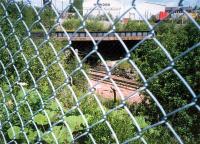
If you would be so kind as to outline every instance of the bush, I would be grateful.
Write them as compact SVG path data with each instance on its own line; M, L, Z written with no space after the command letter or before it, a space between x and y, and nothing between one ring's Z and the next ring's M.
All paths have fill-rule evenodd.
M0 86L4 94L1 93L0 102L5 101L0 105L3 107L0 111L1 122L5 123L2 130L6 134L5 136L8 141L14 139L20 143L26 143L26 140L22 131L20 120L20 116L22 118L24 123L26 123L32 119L35 124L31 123L26 125L25 132L30 142L33 143L37 140L39 135L36 130L39 130L41 138L41 142L51 143L54 142L54 138L52 137L52 133L54 133L59 143L62 143L67 141L70 142L71 138L69 135L69 131L64 123L57 125L53 127L53 131L49 133L49 123L47 117L47 115L52 123L56 123L61 115L61 110L59 106L66 111L74 105L74 99L70 90L67 86L61 87L66 81L63 73L61 69L57 63L52 63L57 60L53 51L49 45L45 45L39 49L40 57L40 61L34 52L34 50L31 46L29 42L23 45L23 53L29 62L28 64L29 66L28 68L21 54L15 56L15 61L16 59L15 65L19 73L23 72L20 76L20 83L25 86L22 87L20 84L14 84L15 80L19 78L16 73L14 68L12 66L6 70L8 70L6 77L8 77L10 82L14 86L10 95L10 86L4 75L1 81ZM80 71L73 75L73 81L72 86L75 92L78 96L81 91L85 91L87 87L86 81ZM70 59L70 63L66 63L66 58L64 54L59 57L59 61L62 65L67 73L71 74L78 66L78 63L74 60ZM71 124L71 128L75 127L72 132L75 133L83 129L82 125L83 121L80 121L80 124ZM10 60L5 50L5 53L1 53L1 59L4 64L8 64ZM73 122L72 117L78 121L80 120L80 115L66 115L66 121ZM49 78L56 91L54 94L53 89L49 82L48 78ZM47 74L44 73L44 69L42 63L46 66L47 70ZM8 118L11 123L12 121L12 127L6 122ZM8 112L13 113L12 118L9 118ZM9 50L13 51L14 46L10 45ZM37 88L34 84L33 76L36 82L37 80ZM1 66L0 71L3 74L3 70ZM16 111L16 106L19 106L18 111ZM56 48L59 48L58 43ZM12 96L12 95L15 97L15 101ZM31 109L30 111L29 106Z
M81 25L81 21L78 19L72 18L68 20L66 20L63 24L64 28L68 31L74 31L78 29Z
M1 81L0 84L1 91L0 98L0 105L2 108L0 111L0 116L2 127L1 131L3 131L6 141L10 141L14 139L18 143L27 143L26 135L30 143L34 143L38 139L43 143L50 143L55 142L52 133L56 136L58 143L69 142L71 141L70 133L64 122L52 127L52 132L50 132L50 123L54 124L60 120L62 115L61 112L61 108L66 111L74 105L74 100L72 96L72 91L67 87L67 83L71 85L75 91L75 93L79 93L87 88L86 80L79 70L73 76L73 83L65 77L62 70L64 70L67 74L71 74L78 66L78 62L69 50L68 51L69 55L66 56L67 51L63 52L62 49L65 45L58 41L52 41L41 44L44 40L36 39L33 45L28 39L23 41L25 42L19 44L14 35L11 35L7 41L7 47L3 47L5 46L4 40L0 36L0 41L1 51L0 55L1 63L8 67L6 69L0 66ZM72 133L78 133L83 127L83 122L79 120L81 116L72 114L70 115L65 115L64 120L72 122L70 128L73 128ZM0 24L5 37L9 35L12 28L11 29L4 19ZM17 33L22 39L26 36L23 25L19 24L17 27L16 25ZM21 119L26 125L23 130L22 126ZM13 16L12 21L17 20ZM35 44L38 48L36 49L34 45ZM87 67L83 66L86 71ZM8 124L12 122L12 125ZM61 64L63 68L60 67Z
M101 31L99 32L106 31L108 30L108 27L107 29L103 22L101 22L94 20L89 20L87 21L86 22L86 27L89 31L93 32L92 31L96 32Z
M79 64L71 51L67 51L63 52L64 45L57 41L46 42L41 45L43 41L38 39L35 44L41 46L36 50L34 46L28 39L19 44L19 41L24 38L26 34L24 27L21 23L16 24L16 33L20 39L18 42L14 34L10 34L12 29L7 23L5 19L0 22L1 29L5 37L10 35L6 42L6 47L2 37L0 37L0 45L1 49L0 58L1 61L0 68L1 79L0 84L0 105L1 133L2 131L1 139L5 138L7 142L14 140L18 143L26 143L28 138L30 143L34 143L38 141L42 143L55 143L54 135L58 143L71 143L72 137L77 137L85 132L86 124L77 108L81 109L90 126L105 118L105 120L93 127L90 132L94 137L97 143L115 143L114 138L109 127L107 127L106 120L110 123L120 142L124 142L128 139L132 138L138 134L137 129L129 115L123 108L113 111L104 118L102 112L93 95L89 95L77 104L73 97L74 92L78 97L85 95L88 91L87 81L79 69ZM149 88L163 106L167 113L191 102L192 98L184 86L177 77L170 70L149 83L148 90ZM195 43L200 41L199 37L200 33L190 24L183 26L185 27L174 26L170 24L164 24L157 30L158 38L171 54L173 58L177 56ZM161 49L153 42L149 40L136 50L131 57L134 59L144 75L148 78L169 65L169 62ZM169 122L187 143L199 143L200 130L199 129L199 112L195 109L191 108L168 118ZM176 62L176 67L181 73L191 86L195 93L200 94L199 72L200 66L200 61L199 57L200 53L200 49L195 49L187 55ZM139 105L133 105L129 106L132 112L141 128L145 128L163 119L163 116L158 109L155 103L146 94L145 98L150 102ZM175 143L175 140L170 132L166 128L161 126L156 129L151 129L142 134L147 141L151 143ZM106 30L102 22L89 21L85 24L90 31L102 31ZM118 26L120 29L133 31L134 30L139 30L142 25L131 21L127 24ZM76 19L72 19L64 23L66 29L73 30L77 29L80 25L80 21ZM10 11L9 13L11 21L16 21L18 14ZM79 143L91 143L90 139L87 137L79 139ZM125 62L119 68L124 70L130 68L129 64ZM102 107L107 112L111 110L104 102ZM73 81L64 75L62 70L72 77ZM45 26L50 26L53 19L49 19L51 23L44 22ZM87 65L82 68L87 72L88 67ZM32 19L27 19L29 27ZM142 26L142 30L147 28ZM69 131L66 122L70 128ZM14 7L12 10L17 11ZM45 13L42 17L46 17ZM2 15L1 8L0 13Z
M192 98L191 94L188 91L181 81L172 71L167 71L150 82L148 88L156 97L163 107L167 113L172 111L185 105L191 102ZM157 32L157 37L159 40L169 52L173 58L179 55L184 51L196 43L200 42L199 36L200 34L198 30L191 24L186 25L181 27L179 26L174 27L173 24L168 24L161 25ZM166 67L170 65L170 63L167 59L166 56L159 46L150 40L142 44L134 53L132 57L136 62L138 66L146 78L148 78L152 76ZM198 111L194 108L190 108L179 113L173 116L168 119L172 124L178 134L188 143L199 143L199 137L200 131L196 128L200 126L198 122L199 116ZM199 81L197 77L200 77L199 69L200 63L199 54L200 56L200 50L197 48L188 54L177 61L175 67L187 81L196 94L200 93L199 89L200 85ZM152 124L153 123L160 121L163 117L156 105L152 100L148 100L150 101L148 104L144 102L143 106L140 107L143 109L139 110L145 115L149 115L149 118ZM146 98L149 99L147 94Z
M123 24L119 22L116 24L116 30L119 31L147 31L148 29L147 23L146 25L143 21L137 21L129 20L128 23L124 24Z
M96 31L94 32L102 31L106 31L108 28L105 27L103 22L99 22L95 20L87 20L86 23L86 28L91 32ZM75 31L80 27L81 27L82 24L80 20L78 19L70 18L72 19L66 20L63 24L63 25L67 31ZM80 30L83 31L83 30L84 29Z
M147 24L146 24L142 21L137 22L139 21L128 21L128 23L124 25L124 30L127 31L143 31L148 30L148 28Z

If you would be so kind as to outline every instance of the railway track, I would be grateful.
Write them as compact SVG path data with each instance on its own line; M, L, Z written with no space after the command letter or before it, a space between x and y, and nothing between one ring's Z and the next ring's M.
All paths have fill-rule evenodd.
M134 90L138 88L139 86L139 84L133 80L125 78L123 78L119 76L115 75L111 75L110 78L115 81L115 83L119 86L117 87L131 90ZM105 83L108 84L113 85L109 78L105 79L104 79L107 75L105 71L102 70L90 69L90 75L92 80L97 81L101 81L101 83Z

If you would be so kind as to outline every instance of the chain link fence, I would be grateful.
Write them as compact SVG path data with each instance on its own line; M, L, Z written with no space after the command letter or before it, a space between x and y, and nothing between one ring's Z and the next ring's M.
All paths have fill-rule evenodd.
M42 7L32 3L40 1L31 1L0 0L0 143L7 143L94 143L200 143L199 117L200 77L199 71L200 67L200 37L199 10L198 6L191 11L187 11L183 5L185 0L177 1L177 7L171 11L161 20L155 16L150 18L145 16L137 6L138 2L133 0L121 14L114 18L100 0L95 1L95 5L84 14L81 3L83 1L69 1L62 4L62 8L54 2L47 0ZM122 21L132 13L138 16L138 20ZM117 53L121 55L111 64L107 61ZM105 43L106 52L101 52L101 43ZM136 31L145 32L142 36L136 35ZM126 38L130 38L134 43L130 44ZM103 55L109 51L110 57ZM85 45L84 41L91 42ZM107 89L101 90L104 85ZM127 32L124 37L122 32ZM94 70L99 65L100 69ZM101 13L95 17L97 12ZM99 31L103 31L101 36ZM117 41L117 46L113 45Z

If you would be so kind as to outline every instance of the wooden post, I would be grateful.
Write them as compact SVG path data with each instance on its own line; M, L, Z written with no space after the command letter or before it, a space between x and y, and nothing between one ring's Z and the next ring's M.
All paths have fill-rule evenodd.
M112 85L111 88L113 92L114 103L118 102L117 101L116 94L116 90Z

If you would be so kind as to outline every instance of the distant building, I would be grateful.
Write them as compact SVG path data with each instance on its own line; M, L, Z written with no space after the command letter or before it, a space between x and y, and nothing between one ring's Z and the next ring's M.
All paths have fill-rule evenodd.
M113 18L121 16L129 7L128 7L123 3L125 2L121 0L115 1L117 0L101 0L101 5L107 13L111 14ZM140 11L141 15L147 19L151 18L152 16L157 14L161 11L165 11L165 5L158 4L156 3L143 2L141 3L136 4L137 9ZM93 9L96 5L97 0L84 0L83 7L83 15L85 15ZM137 20L141 20L142 18L133 10L131 10L122 18L128 20L126 19ZM97 8L93 10L93 11L90 15L96 16L103 15L104 15L104 12L99 8Z
M162 11L165 11L166 5L158 4L156 3L145 2L141 3L140 2L137 6L136 4L136 7L144 18L149 19L153 16L158 14ZM130 19L137 20L141 20L142 18L133 10L129 12ZM131 12L131 16L130 14Z
M127 24L129 22L129 18L124 18L122 22L124 23L122 24Z
M185 14L184 16L183 10L187 11L193 18L196 18L197 17L197 13L195 11L192 7L182 7L181 9L177 7L166 7L165 11L169 13L171 13L171 18L176 19L180 17L181 16L183 17L181 18L188 19L188 18Z
M183 13L183 9L190 13L194 11L192 7L182 7L181 9L177 7L166 7L165 10L166 12L171 13L171 12L176 13Z
M108 13L112 15L112 17L116 17L120 15L121 13L122 8L123 10L123 5L120 1L112 0L100 0L102 8L106 11L107 14ZM96 7L98 8L93 9L96 5L97 0L84 0L83 5L83 15L84 15L88 14L92 9L93 10L92 12L90 15L95 16L105 15L106 14L101 10L103 9Z
M156 19L159 21L161 20L165 20L167 16L168 17L169 15L169 18L174 19L182 18L180 19L184 20L187 20L188 18L183 12L184 9L186 11L194 18L198 17L198 13L191 7L182 7L181 9L178 7L167 7L166 6L165 11L160 11L160 13L156 15Z
M159 14L158 18L156 18L160 21L161 20L165 20L169 15L169 13L165 11L163 12L162 10Z

